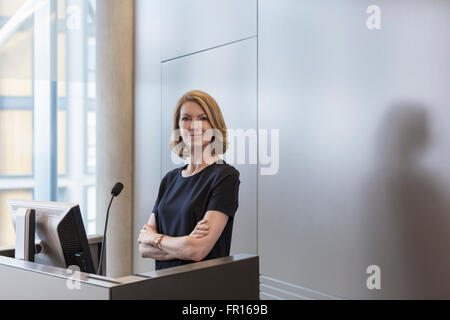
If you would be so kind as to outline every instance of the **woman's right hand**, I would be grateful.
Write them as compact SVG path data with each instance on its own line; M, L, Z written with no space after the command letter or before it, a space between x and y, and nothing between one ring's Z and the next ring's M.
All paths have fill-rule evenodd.
M202 220L198 222L196 226L189 236L196 238L201 238L209 234L209 227L208 220L206 219L202 219Z

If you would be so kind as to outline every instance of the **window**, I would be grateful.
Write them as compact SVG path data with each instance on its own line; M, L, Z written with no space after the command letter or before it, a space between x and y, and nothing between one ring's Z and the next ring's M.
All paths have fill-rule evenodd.
M88 234L96 233L95 194L95 153L96 107L95 84L96 62L95 0L0 0L0 245L14 244L14 233L6 201L13 198L79 203ZM51 19L55 14L57 19Z
M8 209L6 201L13 198L18 199L32 199L32 190L0 190L0 225L2 229L0 233L0 243L3 243L3 245L10 245L14 244L14 240L15 236L12 223L8 213Z

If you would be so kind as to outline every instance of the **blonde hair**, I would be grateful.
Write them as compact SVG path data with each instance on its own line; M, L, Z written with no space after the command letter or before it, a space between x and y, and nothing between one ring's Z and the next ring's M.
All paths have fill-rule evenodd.
M226 152L228 146L227 139L227 128L220 108L215 99L205 92L198 90L193 90L183 95L177 103L173 115L173 132L176 132L180 129L179 124L181 108L184 103L189 101L194 102L203 108L213 129L220 131L221 135L217 137L214 135L211 140L212 143L211 150L214 150L216 155L223 154ZM183 159L187 158L190 154L186 144L182 140L181 136L177 139L172 135L169 145L172 150L177 154L177 148L180 148L179 144L183 144L177 155ZM219 149L219 152L215 151Z

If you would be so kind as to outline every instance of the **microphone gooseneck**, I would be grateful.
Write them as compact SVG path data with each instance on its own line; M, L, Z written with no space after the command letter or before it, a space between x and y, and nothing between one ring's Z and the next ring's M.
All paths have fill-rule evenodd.
M118 196L121 192L123 188L124 187L122 183L118 182L119 183L116 183L111 191L112 196L108 206L105 224L104 233L102 241L101 250L98 266L98 269L97 274L100 275L101 273L101 268L103 260L104 249L106 237L109 214L110 208L114 198Z

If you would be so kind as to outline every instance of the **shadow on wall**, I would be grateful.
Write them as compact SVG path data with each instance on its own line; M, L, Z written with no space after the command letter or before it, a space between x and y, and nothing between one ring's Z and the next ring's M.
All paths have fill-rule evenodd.
M391 107L385 115L376 137L376 170L372 174L368 182L368 198L367 224L363 230L368 230L365 254L367 265L379 265L381 270L381 290L370 290L370 298L411 299L450 298L450 203L439 182L439 177L423 165L423 160L431 140L428 117L425 107L417 104L400 103Z

